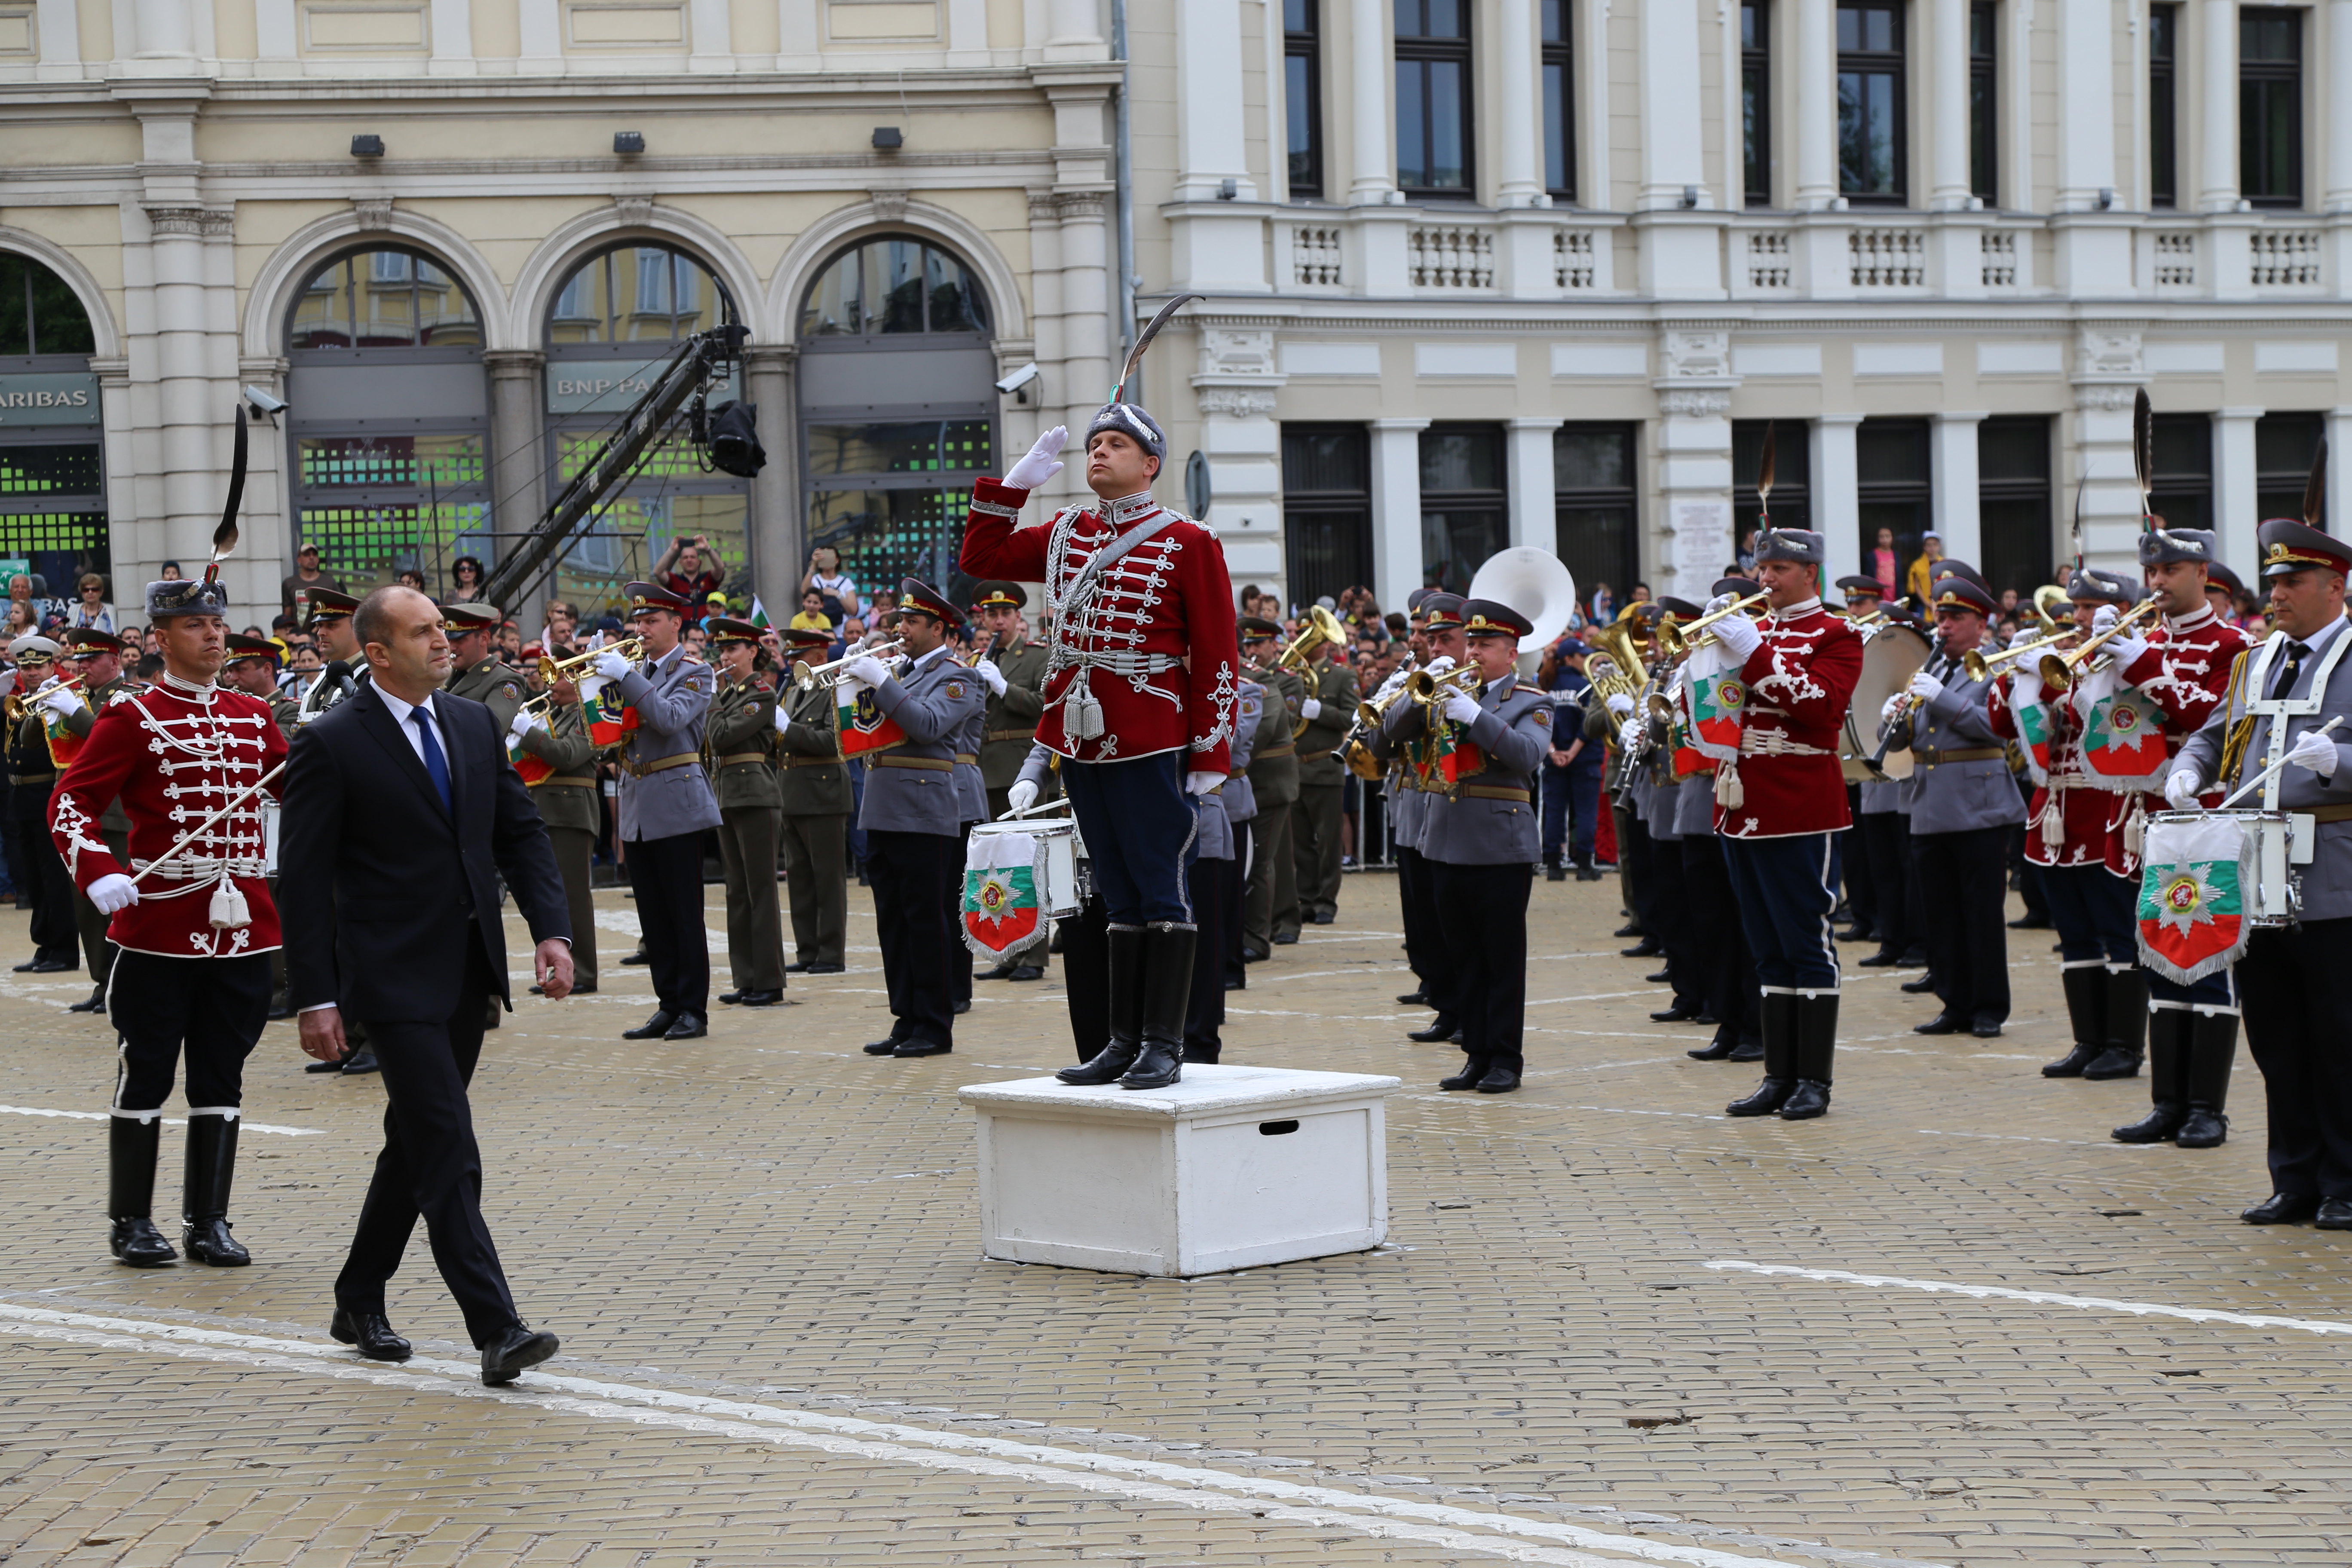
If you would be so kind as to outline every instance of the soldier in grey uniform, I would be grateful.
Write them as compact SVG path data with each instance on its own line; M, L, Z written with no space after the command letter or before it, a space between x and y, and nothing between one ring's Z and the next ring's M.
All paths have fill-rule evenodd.
M1348 773L1337 752L1352 722L1357 703L1357 687L1352 668L1332 657L1336 650L1329 644L1318 643L1309 651L1299 715L1305 723L1297 735L1298 796L1291 814L1297 886L1297 907L1286 921L1276 910L1277 941L1285 931L1295 938L1302 923L1332 924L1341 879L1342 854L1341 833L1343 793Z
M597 753L576 684L561 676L548 687L541 710L525 709L509 731L520 749L550 764L554 771L531 790L564 884L570 918L575 978L571 994L594 994L598 987L593 896L593 856L601 827L601 795L595 767ZM564 658L569 650L554 650L554 657Z
M1265 686L1270 695L1266 707L1270 726L1260 736L1249 771L1258 812L1253 834L1252 863L1245 892L1244 961L1255 963L1270 956L1270 945L1295 943L1298 933L1297 869L1293 847L1292 808L1300 795L1296 733L1305 693L1297 673L1271 662L1281 628L1263 617L1244 616L1238 622L1244 674Z
M1716 1021L1705 1008L1693 919L1684 876L1682 833L1676 825L1682 788L1672 769L1677 738L1675 726L1663 720L1652 721L1652 744L1645 760L1648 783L1642 826L1653 848L1648 869L1655 892L1651 928L1664 948L1665 966L1647 978L1666 981L1674 994L1669 1008L1649 1015L1656 1022Z
M804 690L795 688L777 706L773 718L782 753L779 760L780 832L794 942L794 961L785 966L787 973L839 973L845 969L847 834L854 800L847 765L842 759L831 688L817 686ZM796 666L824 663L829 633L797 629L782 634Z
M2322 1229L2352 1230L2352 1015L2345 1007L2339 979L2345 953L2352 951L2352 657L2346 619L2345 577L2352 572L2352 546L2304 523L2276 518L2260 524L2258 539L2276 628L2261 647L2240 656L2227 699L2184 744L2165 784L2167 802L2176 810L2195 809L2200 792L2246 784L2272 764L2281 764L2273 784L2250 795L2238 808L2283 811L2309 820L2313 858L2299 869L2299 921L2254 929L2233 971L2245 1038L2265 1083L2272 1195L2240 1216L2256 1226L2312 1221ZM2217 1052L2200 1055L2188 1074L2189 1099L2218 1117L2229 1061ZM2331 734L2319 732L2331 719L2344 721ZM2217 1062L2219 1073L2200 1072L2205 1062Z
M1230 743L1231 762L1227 782L1220 792L1224 816L1233 839L1233 861L1223 885L1225 901L1221 923L1223 952L1195 960L1220 972L1223 991L1246 988L1246 969L1243 954L1243 925L1253 831L1258 810L1249 772L1253 746L1261 733L1270 693L1263 684L1244 677L1239 681L1235 731Z
M723 1005L763 1007L781 1002L785 984L781 912L776 877L782 799L774 761L776 691L756 668L762 630L746 621L711 616L705 625L723 680L706 721L704 753L722 819L719 837L726 887L729 960L735 989L719 996Z
M868 1055L919 1058L951 1051L955 952L966 951L948 889L961 872L964 806L954 775L956 752L968 725L982 711L986 687L946 650L945 636L962 618L949 598L915 578L901 584L898 632L908 658L898 674L870 653L850 660L845 674L870 688L872 702L906 734L904 742L867 755L869 770L858 818L868 842L869 874L894 1024L889 1036L862 1047Z
M74 628L64 633L68 679L79 678L82 704L65 716L65 728L85 739L95 723L97 711L111 702L144 689L121 672L122 643L115 634L87 628ZM94 990L87 1000L68 1005L68 1012L104 1013L107 986L117 948L107 937L109 917L100 913L86 894L77 889L73 898L78 931ZM119 799L108 802L100 820L100 836L119 861L128 865L129 820Z
M496 606L478 604L453 604L441 606L452 656L452 672L443 688L455 695L480 701L489 707L501 730L510 732L529 692L522 673L503 662L497 637L504 617Z
M1414 991L1397 996L1400 1005L1430 1006L1437 1016L1423 1029L1408 1031L1408 1037L1422 1044L1454 1040L1461 1031L1451 964L1437 918L1433 881L1422 847L1429 806L1427 795L1409 759L1379 731L1366 743L1390 764L1391 845L1396 865L1406 956L1419 984ZM1463 600L1457 595L1422 589L1414 599L1414 651L1427 675L1443 676L1466 658L1467 647L1461 630Z
M1988 711L1999 673L1970 680L1958 661L1981 641L1988 620L1999 610L1993 596L1967 577L1953 573L1937 582L1934 605L1945 658L1916 674L1907 693L1908 745L1913 754L1911 833L1923 894L1931 969L1942 1011L1914 1031L1930 1036L1969 1032L1982 1039L2000 1036L2011 1008L2004 914L2010 829L2024 822L2025 809Z
M1903 780L1872 777L1860 784L1856 830L1868 840L1867 860L1874 887L1874 926L1879 950L1859 961L1859 967L1893 967L1915 955L1923 937L1910 927L1908 892L1910 857L1908 813L1905 808Z
M983 701L958 729L951 761L959 804L959 847L942 889L959 929L950 962L953 1014L961 1016L971 1009L975 969L973 952L961 936L961 908L964 865L971 828L986 817L988 806L980 764L988 685L974 668L972 679L980 684ZM980 661L976 656L968 662L952 649L946 657L970 670Z
M1002 817L1008 808L1007 796L1036 737L1051 651L1044 643L1028 639L1024 615L1026 592L1016 584L993 579L978 584L973 590L974 616L986 644L973 671L990 689L982 724L981 765L988 820ZM978 978L1030 982L1044 978L1045 944L1024 950L1017 961L1005 960Z
M1182 1060L1211 1064L1220 1060L1224 1009L1222 955L1225 949L1230 889L1237 876L1236 836L1227 815L1224 795L1233 788L1232 770L1245 770L1247 745L1262 713L1256 682L1238 686L1228 782L1197 798L1194 860L1185 870L1198 933L1183 1037Z
M624 1033L623 1038L681 1040L706 1037L709 976L702 887L702 835L722 823L716 798L701 763L702 736L716 682L711 667L689 658L681 639L685 621L698 607L654 584L631 582L625 589L632 628L643 640L647 662L634 666L614 650L598 653L594 668L638 714L640 725L621 742L617 834L650 959L658 1007L644 1025Z
M1392 742L1403 742L1443 722L1482 754L1484 765L1459 781L1450 795L1433 794L1427 802L1422 851L1430 867L1444 937L1458 977L1465 1067L1438 1087L1496 1093L1514 1091L1521 1083L1527 968L1527 909L1540 846L1540 820L1533 801L1536 773L1550 746L1552 713L1549 694L1517 681L1514 666L1519 639L1534 629L1525 616L1496 601L1472 598L1464 605L1464 632L1483 684L1477 692L1449 689L1429 704L1403 701L1390 708L1381 726Z

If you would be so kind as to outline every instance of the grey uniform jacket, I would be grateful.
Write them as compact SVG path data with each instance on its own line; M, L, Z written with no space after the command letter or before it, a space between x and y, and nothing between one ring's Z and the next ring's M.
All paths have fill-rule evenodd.
M2019 824L2025 820L2025 807L1988 715L1988 700L1998 675L1975 682L1955 667L1938 695L1911 713L1909 745L1916 759L1910 783L1912 833L1919 835L1949 833ZM1959 762L1932 761L1930 753L1990 748L1992 756Z
M985 682L979 682L982 700L959 727L956 735L954 773L961 823L975 823L987 819L987 795L980 759L983 742L984 724L988 690Z
M863 830L927 833L959 837L962 822L968 821L952 759L964 742L968 726L983 711L986 686L970 671L940 650L908 671L887 680L873 693L877 705L906 732L906 742L870 758L857 826ZM920 761L938 766L909 766Z
M2278 808L2290 813L2352 803L2352 630L2338 629L2306 658L2294 685L2284 694L2286 748L2299 736L2339 715L2346 721L2332 735L2338 763L2331 778L2291 763L2279 773ZM2316 823L2313 860L2301 869L2300 897L2303 920L2320 921L2352 917L2352 820ZM2196 769L2202 780L2213 781L2226 739L2226 703L2184 744L2174 767ZM2274 632L2262 648L2251 651L2242 690L2249 695L2266 692L2284 657L2285 634ZM2252 739L2234 787L2256 776L2270 760L2273 714L2257 712ZM2321 665L2343 647L2322 691L2312 690ZM2261 807L2266 793L2257 791L2238 804L2241 809Z
M615 684L625 700L639 712L640 727L626 736L621 749L617 800L620 838L632 841L668 837L719 826L722 818L709 780L699 761L706 717L717 683L712 667L688 659L682 644L662 658L634 668ZM697 760L651 772L641 771L652 764L680 755L693 755Z
M1675 827L1678 837L1707 837L1714 834L1715 775L1711 773L1699 773L1685 778L1675 792Z
M1864 816L1897 813L1902 808L1903 781L1889 779L1869 779L1860 784L1860 814Z
M1228 780L1217 793L1222 799L1224 815L1229 823L1243 823L1254 820L1257 814L1254 787L1248 776L1248 769L1265 712L1265 688L1245 679L1239 684L1234 733L1229 744L1230 766Z
M1391 735L1386 721L1412 703L1408 698L1392 703L1383 715L1383 723L1369 732L1364 741L1371 754L1390 765L1385 787L1391 843L1396 847L1420 852L1426 821L1428 797L1419 785L1409 763L1403 760L1401 740Z
M1479 700L1481 713L1469 726L1467 738L1486 754L1486 769L1465 784L1471 787L1517 790L1530 797L1521 801L1471 795L1466 787L1454 799L1433 794L1427 795L1420 851L1431 860L1455 865L1532 864L1539 856L1540 823L1532 804L1535 773L1550 745L1552 713L1549 695L1507 676L1489 685ZM1384 717L1383 729L1392 741L1402 741L1424 731L1429 710L1420 703L1399 702Z

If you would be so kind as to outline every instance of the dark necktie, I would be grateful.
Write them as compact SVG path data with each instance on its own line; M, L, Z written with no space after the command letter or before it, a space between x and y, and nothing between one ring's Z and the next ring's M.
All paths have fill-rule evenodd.
M2300 672L2302 662L2310 651L2308 645L2294 641L2288 645L2287 655L2268 695L2268 700L2274 701L2282 700L2291 692Z
M446 758L425 708L420 706L412 710L410 717L419 734L423 759L426 769L437 791L446 814L454 818L450 776Z

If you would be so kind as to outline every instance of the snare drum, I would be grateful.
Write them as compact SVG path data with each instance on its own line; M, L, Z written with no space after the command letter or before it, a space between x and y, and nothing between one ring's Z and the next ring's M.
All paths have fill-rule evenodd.
M1030 858L1033 868L1038 873L1037 897L1040 909L1048 918L1064 918L1077 913L1080 902L1076 862L1078 853L1076 824L1069 819L1033 818L984 822L973 826L967 858L968 869L1005 863L1002 854L1007 837L1024 836L1037 842Z
M2278 928L2293 924L2300 918L2299 868L2311 863L2315 842L2315 825L2309 815L2242 809L2194 812L2164 812L2147 817L2148 847L2161 851L2171 833L2197 825L2232 828L2242 843L2235 862L2242 869L2241 896L2245 924L2258 928Z

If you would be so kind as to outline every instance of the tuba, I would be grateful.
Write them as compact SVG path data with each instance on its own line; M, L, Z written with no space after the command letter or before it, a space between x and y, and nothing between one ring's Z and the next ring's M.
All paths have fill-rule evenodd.
M1472 578L1465 597L1488 599L1507 605L1528 618L1533 628L1521 646L1531 652L1547 647L1568 628L1577 611L1576 585L1571 573L1552 552L1524 544L1501 550L1483 563Z

